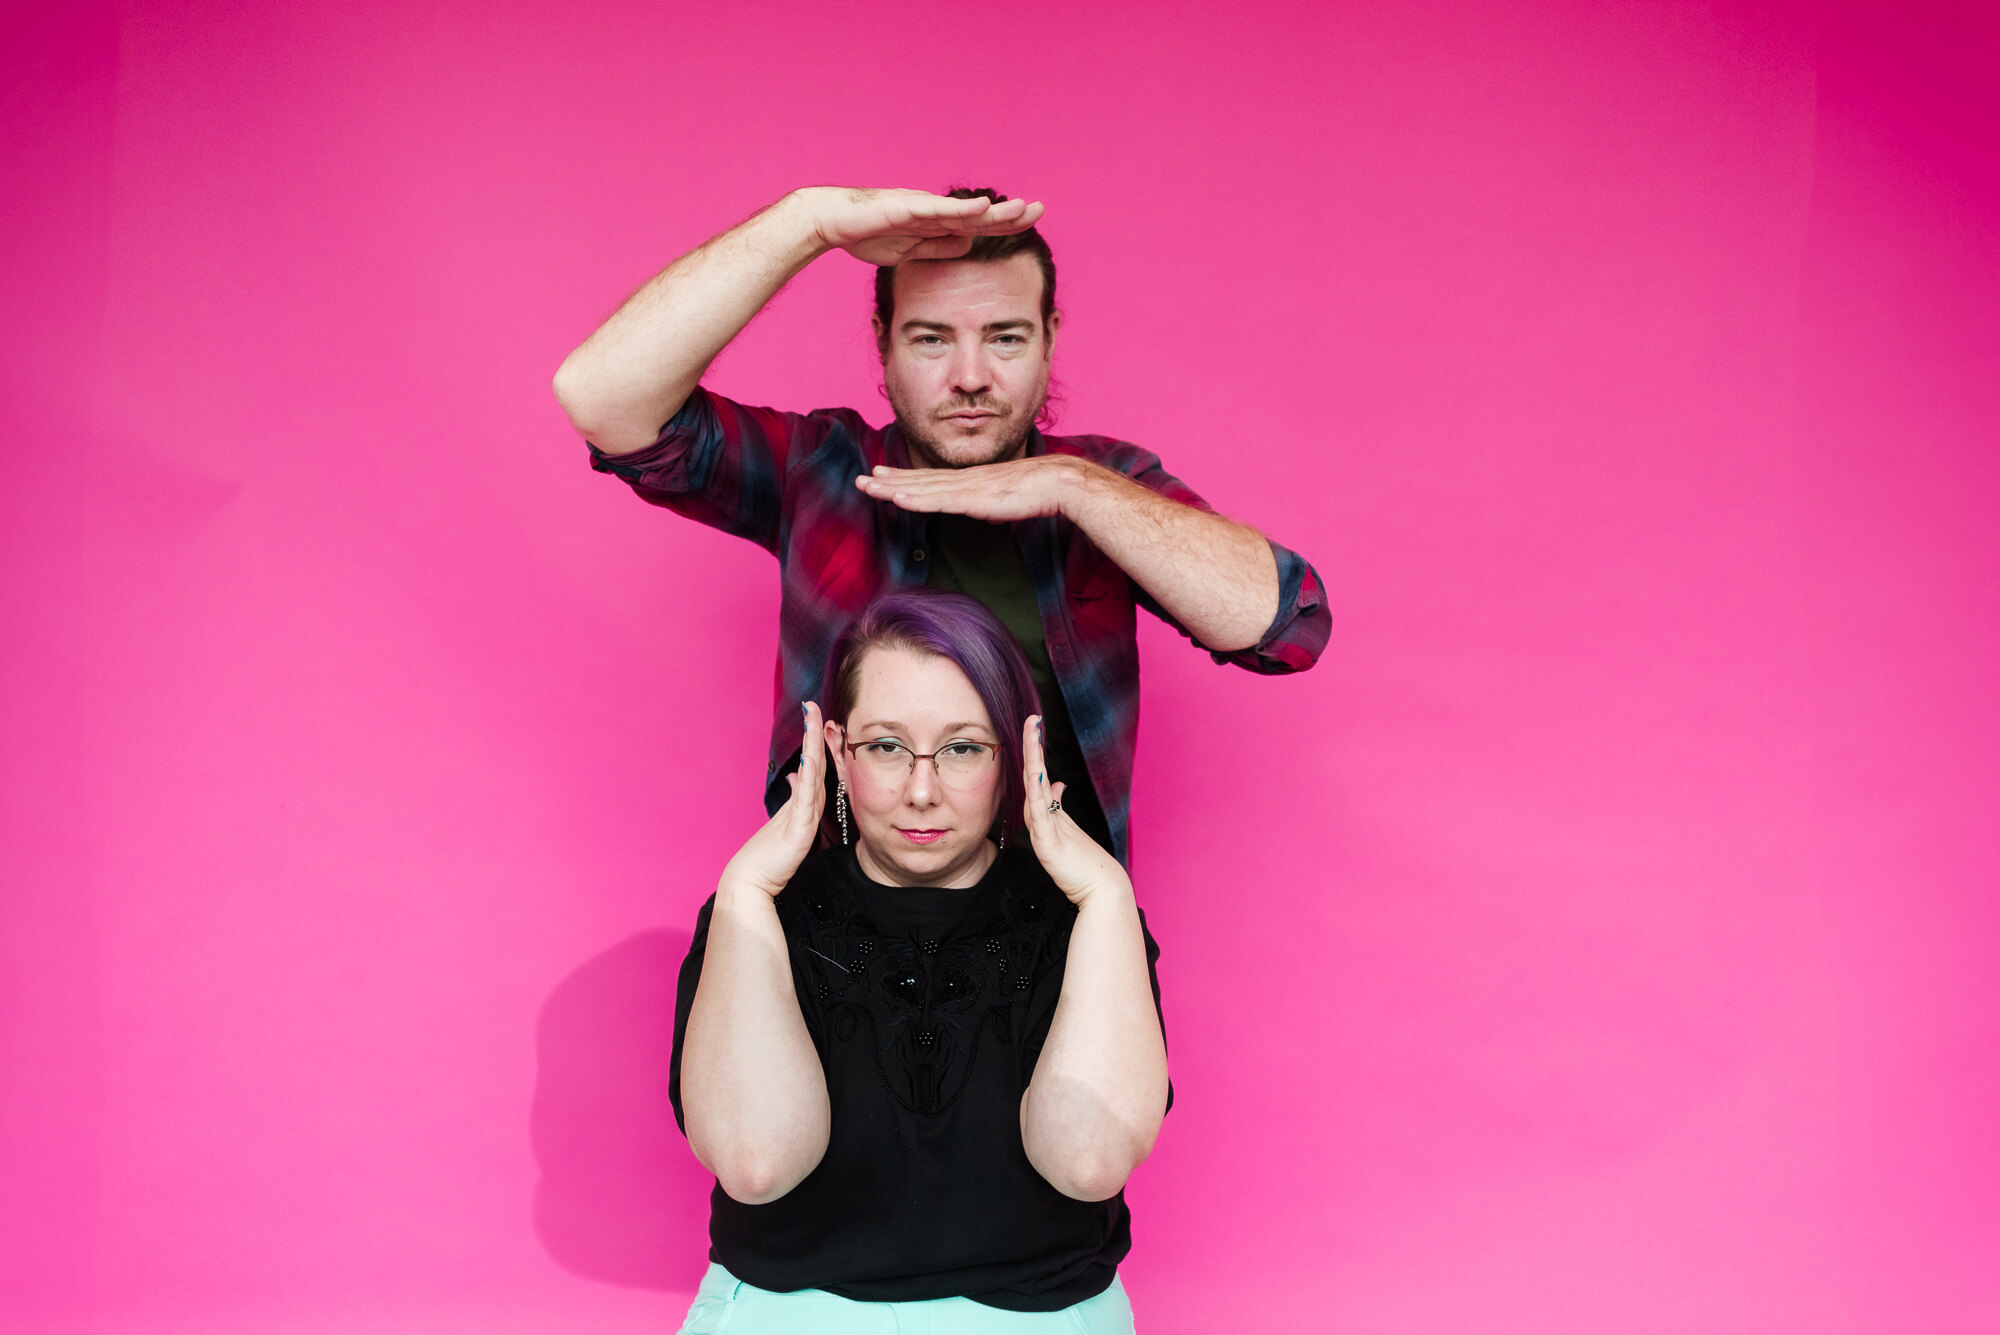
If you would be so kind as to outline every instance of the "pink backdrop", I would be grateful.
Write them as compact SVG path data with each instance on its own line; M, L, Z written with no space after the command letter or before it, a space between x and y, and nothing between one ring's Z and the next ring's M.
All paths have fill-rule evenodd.
M1316 672L1276 681L1216 668L1149 625L1136 870L1159 938L1179 1105L1132 1189L1138 1245L1126 1271L1145 1331L1966 1333L2000 1326L2000 1062L1996 1062L2000 612L2000 239L2000 33L1986 6L1427 0L1359 7L619 5L132 2L15 15L0 70L5 792L0 794L0 1325L13 1332L670 1330L700 1267L704 1180L668 1120L661 1088L672 964L716 868L755 823L776 600L768 557L640 504L587 468L546 387L555 363L627 291L676 253L798 183L992 184L1043 199L1064 273L1066 426L1141 440L1211 498L1314 558L1335 596L1336 642ZM850 402L881 417L864 329L867 272L838 256L810 271L716 368L722 390L791 407Z

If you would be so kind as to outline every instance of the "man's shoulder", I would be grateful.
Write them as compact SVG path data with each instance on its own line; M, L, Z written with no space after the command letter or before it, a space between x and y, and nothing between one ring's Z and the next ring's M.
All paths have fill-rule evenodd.
M803 436L819 442L850 442L865 455L879 455L886 427L872 426L858 410L845 406L819 407L803 412L747 403L703 386L696 392L710 411L720 414L738 414L774 423L789 420L797 424L789 433L795 441Z

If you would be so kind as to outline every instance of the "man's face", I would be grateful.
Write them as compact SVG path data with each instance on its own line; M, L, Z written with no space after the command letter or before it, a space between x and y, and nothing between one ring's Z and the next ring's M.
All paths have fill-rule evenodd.
M1044 330L1040 312L1042 278L1033 255L1020 254L998 262L912 261L895 269L894 328L876 330L883 357L885 389L917 466L964 467L1018 458L1046 397L1056 316Z

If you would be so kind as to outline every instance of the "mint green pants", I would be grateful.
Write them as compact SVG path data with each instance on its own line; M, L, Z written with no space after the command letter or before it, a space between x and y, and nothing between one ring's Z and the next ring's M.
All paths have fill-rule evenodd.
M1134 1335L1133 1316L1122 1284L1115 1278L1106 1292L1060 1311L1048 1313L1017 1313L989 1307L961 1297L912 1302L858 1302L813 1289L784 1293L763 1290L738 1280L719 1264L710 1263L679 1335L794 1335L806 1331L818 1335L1054 1335L1058 1332L1081 1332L1085 1335Z

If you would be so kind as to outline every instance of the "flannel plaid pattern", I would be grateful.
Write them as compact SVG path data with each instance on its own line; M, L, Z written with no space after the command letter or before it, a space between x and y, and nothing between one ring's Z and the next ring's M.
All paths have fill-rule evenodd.
M854 480L878 464L910 468L907 445L896 425L875 429L850 409L824 409L802 414L745 406L698 388L650 447L613 457L591 448L593 468L625 479L642 499L757 543L779 560L782 591L773 720L766 777L766 807L774 812L790 791L783 778L796 765L800 703L817 695L831 646L842 628L883 588L927 584L926 517L864 496ZM1130 863L1129 812L1139 705L1135 607L1142 607L1189 634L1069 521L1050 516L1010 524L1035 588L1050 657L1121 860ZM1259 645L1211 657L1268 675L1304 670L1315 662L1330 636L1330 614L1321 580L1305 559L1273 542L1280 585L1280 609ZM1101 436L1049 436L1033 431L1027 453L1076 455L1118 472L1165 497L1204 510L1212 508L1143 448Z

